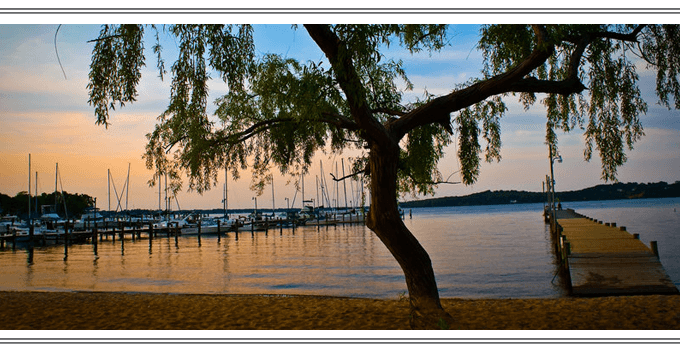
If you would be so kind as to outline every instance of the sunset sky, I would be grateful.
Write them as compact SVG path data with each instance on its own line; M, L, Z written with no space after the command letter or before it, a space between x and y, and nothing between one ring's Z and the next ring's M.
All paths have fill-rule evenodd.
M93 109L88 103L87 88L90 57L94 44L86 41L96 38L101 27L97 24L67 24L72 23L116 22L116 16L82 16L56 17L0 17L0 99L0 192L12 196L28 188L28 155L31 154L31 192L35 191L35 172L38 172L38 193L53 192L55 183L55 164L58 163L64 192L89 194L97 198L99 208L108 210L107 169L111 170L117 191L121 192L130 165L129 208L158 208L158 187L149 189L147 182L152 175L142 160L147 133L152 131L157 116L163 112L168 103L170 75L163 82L158 78L150 42L147 46L147 62L140 85L137 102L113 112L109 129L96 125ZM549 167L545 135L545 111L539 103L526 112L515 99L506 99L509 109L502 122L502 161L498 163L483 163L479 180L474 186L441 185L435 196L465 195L486 190L518 190L539 191ZM654 91L654 73L639 64L640 88L648 104L649 112L641 117L645 135L628 154L628 162L619 169L618 177L621 182L672 182L680 180L680 112L659 106ZM415 90L405 94L407 100L422 95L423 89L435 94L447 93L456 84L481 75L481 54L475 48L478 25L451 25L450 46L439 53L412 56L395 50L396 58L402 58ZM589 163L583 160L584 141L579 130L566 135L558 135L563 163L554 165L558 190L575 190L603 183L598 154ZM295 31L288 25L261 25L255 27L257 53L279 53L301 60L325 60L302 27ZM221 208L223 172L215 189L201 195L184 191L177 196L181 209ZM249 175L245 172L238 182L229 181L229 208L251 208L254 204ZM327 181L342 156L331 158L320 156L313 164L310 175L305 178L305 198L316 197L315 176L319 176L319 160L323 161ZM276 207L286 207L286 196L291 202L296 193L292 184L286 185L287 178L279 177L274 179ZM456 146L450 146L440 168L445 177L457 170ZM487 16L449 17L449 22L479 23L494 19ZM168 70L174 60L175 42L165 39L164 56ZM272 208L272 191L267 187L257 203L260 208ZM225 92L224 84L218 79L210 83L212 101ZM133 19L137 21L169 23L178 18L158 16ZM258 17L250 23L283 23L286 17ZM58 24L19 24L64 22L55 41L63 70L59 67L54 40ZM376 17L384 22L399 22L405 18ZM218 20L244 21L242 17L225 16ZM421 18L421 22L443 20L435 16ZM377 18L362 17L361 22L373 21ZM187 17L184 22L196 22L195 17ZM296 194L296 206L300 206L300 194ZM649 22L666 19L651 17ZM112 195L111 206L115 208L116 202ZM459 181L457 173L450 180ZM204 22L215 22L214 16Z

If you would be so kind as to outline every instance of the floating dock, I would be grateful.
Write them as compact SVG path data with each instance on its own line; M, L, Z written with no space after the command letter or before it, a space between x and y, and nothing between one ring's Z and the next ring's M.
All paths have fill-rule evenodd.
M616 227L616 223L604 223L577 213L572 209L554 211L555 220L552 230L557 252L568 278L572 295L581 296L660 294L679 294L678 290L667 274L659 259L656 242L651 242L650 248L641 242L637 234L628 233L625 227Z

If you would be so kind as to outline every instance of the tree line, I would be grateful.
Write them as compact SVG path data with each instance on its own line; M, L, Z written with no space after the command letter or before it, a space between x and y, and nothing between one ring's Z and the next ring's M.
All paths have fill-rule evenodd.
M680 197L680 181L670 184L665 182L649 183L620 183L599 185L580 190L556 192L556 198L561 202L612 200L650 198L667 198ZM514 190L502 191L486 191L465 196L454 196L410 201L400 204L404 208L462 206L487 205L534 203L538 203L546 201L545 194L541 192L519 191Z
M55 192L51 193L43 193L38 196L31 196L31 217L41 217L43 207L50 212L55 212L63 218L70 217L68 218L78 217L88 208L94 206L94 198L86 194L71 194L67 192L60 193ZM18 193L13 197L0 193L0 213L3 215L15 215L23 219L28 218L29 196L26 190ZM50 206L49 209L44 206Z

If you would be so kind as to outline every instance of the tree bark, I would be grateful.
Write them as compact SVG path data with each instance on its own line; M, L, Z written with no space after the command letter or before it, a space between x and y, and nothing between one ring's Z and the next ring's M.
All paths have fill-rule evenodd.
M369 161L371 208L366 225L374 231L398 262L404 273L411 303L411 327L417 329L448 328L454 319L441 308L433 267L428 254L404 224L399 215L397 201L397 171L399 163L399 140L414 128L431 123L450 124L450 113L472 105L494 95L511 91L511 87L550 57L555 47L546 44L548 34L543 26L533 25L536 36L536 48L525 59L503 73L480 82L469 87L435 99L384 125L375 118L368 105L366 90L354 65L350 50L328 25L305 25L307 31L329 60L339 85L346 95L348 107L361 135L370 145Z
M410 324L413 329L435 329L448 328L452 325L453 319L441 306L435 276L429 255L404 224L399 214L397 199L397 168L399 161L399 148L396 142L390 148L386 149L374 144L371 148L369 155L371 206L366 222L368 227L375 232L397 261L404 273L409 295L411 311L410 318Z

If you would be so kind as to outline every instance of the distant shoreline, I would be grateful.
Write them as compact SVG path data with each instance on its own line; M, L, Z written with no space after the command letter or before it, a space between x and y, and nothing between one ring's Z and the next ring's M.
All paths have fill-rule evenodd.
M599 185L580 190L556 192L556 198L564 202L615 200L664 198L673 198L680 197L680 180L672 184L662 182L645 184L639 183L623 183L604 185ZM398 204L403 208L470 206L516 204L544 203L545 194L541 192L520 191L512 190L500 190L492 191L488 190L464 196L451 196L401 202ZM224 209L209 209L183 210L179 212L189 213L193 212L205 214L224 214ZM228 209L229 214L250 214L254 209ZM276 208L277 212L295 211L299 208ZM153 210L137 209L129 212L158 212ZM269 213L273 210L265 208L258 210L263 213ZM340 208L341 211L347 208ZM364 207L368 210L369 206Z
M665 182L651 183L621 183L605 185L599 185L576 191L563 191L555 193L555 197L561 202L597 201L608 200L648 199L661 198L673 198L680 197L680 181L670 184ZM451 196L411 201L399 203L403 208L436 207L467 206L542 203L546 201L545 193L539 192L508 190L486 191L464 196Z
M680 180L670 184L665 182L649 183L620 183L594 186L580 190L570 191L560 191L555 193L556 198L561 202L644 199L665 198L680 198ZM400 202L399 205L404 208L471 206L516 204L545 203L545 193L539 192L508 190L488 190L464 196L450 196ZM188 215L193 213L219 215L224 213L224 208L214 208L212 209L198 209L178 210L173 213ZM150 209L131 209L123 212L133 215L148 215L157 214L160 210ZM295 211L299 211L299 208L261 208L257 211L264 213ZM254 208L246 208L244 209L228 209L226 213L236 215L247 215L253 212ZM121 212L98 210L98 212L106 215L107 213L116 214ZM353 208L341 208L337 210L348 210ZM369 210L369 206L364 206L365 210Z

